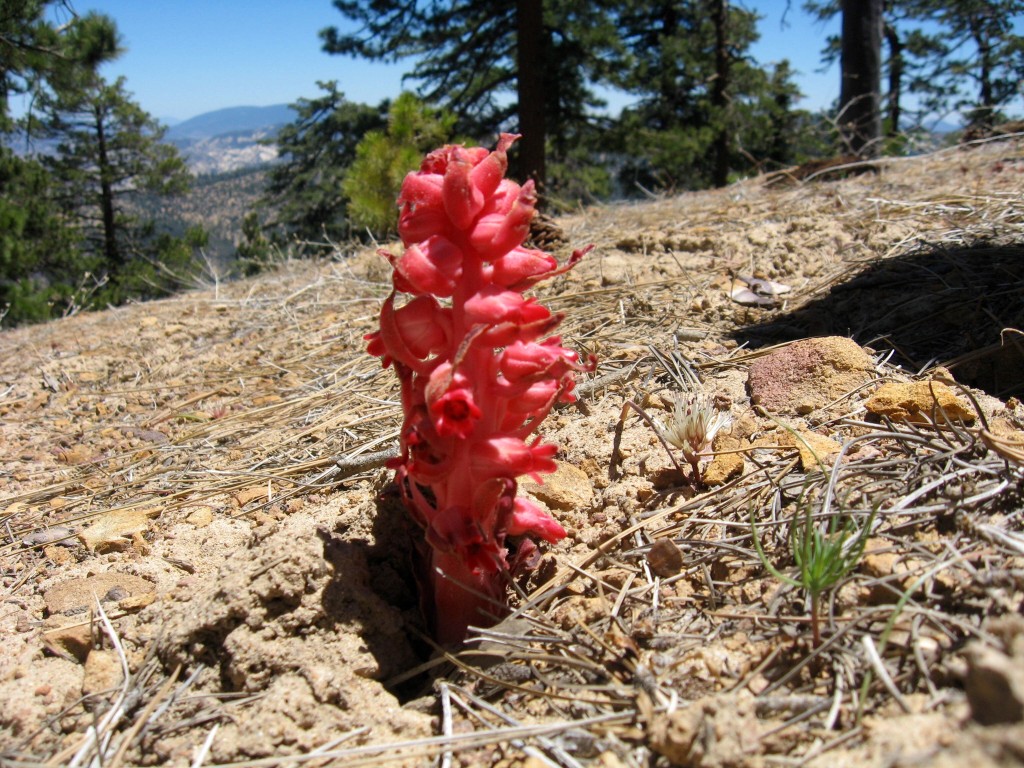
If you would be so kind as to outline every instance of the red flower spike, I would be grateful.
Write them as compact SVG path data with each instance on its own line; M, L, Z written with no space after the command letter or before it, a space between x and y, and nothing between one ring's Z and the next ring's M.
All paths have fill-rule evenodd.
M381 308L379 330L366 336L367 350L398 373L404 415L399 458L390 464L411 518L423 529L424 581L431 591L422 600L440 643L461 643L470 625L485 626L501 619L507 610L509 576L535 565L540 556L533 538L553 543L565 538L565 529L539 506L515 497L519 475L536 478L555 469L556 446L529 438L557 401L571 402L575 372L594 369L593 359L584 364L552 334L563 317L521 293L538 282L571 269L588 249L577 251L564 266L543 251L522 248L537 201L532 181L521 186L505 178L508 151L518 136L503 133L495 150L446 146L426 155L419 170L406 176L399 199L399 233L406 247L401 257L385 253L393 268L394 291ZM514 537L514 557L505 543Z

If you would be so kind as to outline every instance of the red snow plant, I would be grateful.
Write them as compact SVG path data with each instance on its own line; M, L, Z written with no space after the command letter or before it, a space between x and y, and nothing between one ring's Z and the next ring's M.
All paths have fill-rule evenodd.
M532 180L521 186L505 177L508 150L518 136L503 134L494 151L447 145L426 155L419 171L408 174L400 190L398 231L405 247L401 256L382 251L393 267L393 290L381 309L379 330L367 336L369 352L393 367L400 380L404 416L399 457L391 465L409 513L425 533L428 590L422 599L440 643L462 642L469 625L488 626L506 613L509 578L536 560L535 538L555 543L566 535L561 525L533 503L517 496L517 478L525 474L535 479L555 469L555 446L531 435L557 402L572 402L576 371L593 368L593 359L584 365L551 334L563 318L522 293L538 282L571 269L588 250L576 251L564 267L543 251L523 248L537 200Z

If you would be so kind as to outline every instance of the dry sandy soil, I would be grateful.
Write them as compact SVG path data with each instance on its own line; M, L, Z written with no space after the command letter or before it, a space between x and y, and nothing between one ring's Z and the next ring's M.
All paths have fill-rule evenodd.
M363 341L389 288L384 261L367 249L320 262L289 262L258 278L0 334L0 638L0 763L8 765L180 765L835 766L1002 765L1024 763L1024 432L1024 355L1024 153L1019 136L809 179L756 178L716 191L585 210L558 219L568 248L597 244L580 267L535 292L564 315L566 345L600 357L597 373L580 383L581 403L554 412L541 431L560 446L560 470L542 486L523 485L570 530L511 597L516 613L457 653L433 648L425 633L409 568L410 532L379 455L395 443L398 416L392 374L364 353ZM640 411L666 422L682 388L703 388L733 419L698 478L679 471ZM812 634L812 604L794 559L807 514L825 545L846 528L848 546L866 548L820 592L820 642ZM753 307L735 300L741 277L759 277L792 289Z

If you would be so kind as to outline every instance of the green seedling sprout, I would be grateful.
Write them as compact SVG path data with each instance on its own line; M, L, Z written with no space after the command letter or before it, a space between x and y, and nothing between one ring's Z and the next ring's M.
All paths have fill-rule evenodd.
M753 542L759 558L767 570L780 581L791 586L804 589L809 594L813 645L816 649L821 643L820 614L821 596L845 579L857 566L863 554L877 510L873 510L865 524L858 529L854 519L841 513L827 514L828 521L825 527L815 521L813 498L804 493L801 507L790 523L789 540L796 567L796 576L786 576L772 564L765 553L758 534L754 506L750 507L750 522ZM805 440L788 426L782 425L804 443L824 472L824 464ZM821 507L827 510L830 495Z
M830 514L826 530L814 521L812 500L806 499L790 524L789 539L796 567L796 573L793 577L785 575L772 564L765 553L758 534L753 505L750 512L750 522L754 546L763 565L774 577L791 586L804 589L809 594L813 645L816 649L821 643L820 614L821 596L842 581L857 565L862 557L871 528L874 512L868 522L858 530L854 520L848 516L840 525L841 514Z

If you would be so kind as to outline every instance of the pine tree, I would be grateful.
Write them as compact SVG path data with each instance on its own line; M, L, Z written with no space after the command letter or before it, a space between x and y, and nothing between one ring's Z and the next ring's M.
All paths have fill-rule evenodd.
M84 32L79 21L57 26L47 18L48 7L57 3L40 0L5 0L0 11L0 154L0 319L5 325L44 320L79 306L84 288L95 285L96 261L80 251L79 234L57 204L59 189L45 167L35 158L21 155L32 146L23 125L33 123L39 103L37 97L47 89L68 88L85 70L92 70L115 53L116 43L112 27L93 24ZM10 97L23 94L30 98L30 111L23 121L12 119ZM91 36L91 46L80 45L84 34Z
M523 133L511 161L518 178L533 177L543 188L549 154L557 160L564 156L585 127L590 109L600 105L589 84L604 64L600 56L614 38L613 19L607 10L616 4L609 2L572 3L555 0L519 0L513 3L495 3L478 0L421 3L414 0L335 0L334 5L346 18L362 26L356 33L342 34L335 27L323 31L324 49L331 53L388 61L411 58L415 61L408 78L420 84L416 93L427 103L435 104L457 115L456 131L482 143L492 143L501 129Z
M98 265L80 251L76 231L68 225L54 199L56 190L46 169L34 159L18 157L8 147L0 147L0 318L4 326L46 320L75 306L78 289L89 282Z
M347 171L341 188L349 202L348 209L352 223L357 227L366 228L376 235L384 235L395 228L397 211L396 201L406 174L418 168L425 153L441 145L453 142L454 117L449 113L429 107L411 93L405 92L392 103L388 112L386 130L374 130L365 134L357 146L355 159Z
M1001 118L1001 110L1019 93L1019 84L1024 77L1024 39L1015 34L1011 20L1024 12L1022 0L884 0L882 21L884 91L884 134L891 138L945 116L954 110L964 110L969 123L984 127ZM803 6L821 19L829 19L840 13L840 0L812 0ZM832 63L839 57L840 38L832 37L823 51L823 62Z
M376 108L347 101L334 81L317 83L324 93L316 99L301 99L291 107L298 113L296 120L282 129L275 140L283 161L270 170L267 192L260 205L274 212L266 227L280 240L318 240L326 236L331 239L345 238L351 235L346 200L340 192L346 174L356 155L356 147L364 135L386 125L387 102Z
M192 179L175 148L162 142L165 129L130 98L123 77L110 85L97 73L97 66L120 53L116 24L108 17L90 12L69 25L64 44L69 55L84 64L48 80L38 92L38 119L33 119L32 131L57 143L55 151L39 157L55 182L57 204L80 238L82 256L109 280L105 289L95 297L97 303L163 295L176 288L173 269L186 269L191 259L183 254L202 239L202 233L192 233L183 240L159 231L152 219L141 215L140 199L144 196L167 196L185 192Z
M633 0L621 4L616 19L621 47L610 56L609 78L612 84L638 97L637 102L623 113L619 146L624 154L633 156L624 167L628 180L642 186L683 189L726 184L731 173L751 167L751 158L764 157L773 139L766 133L773 121L784 120L778 109L788 109L797 92L787 80L792 73L784 62L772 74L752 63L747 50L757 38L756 14L722 0ZM776 155L784 154L777 145L770 150Z
M917 17L940 24L944 46L934 57L928 78L943 85L932 107L940 111L948 106L964 111L970 127L989 128L1004 117L1000 111L1020 93L1021 83L1024 79L1024 38L1014 32L1013 22L1024 14L1024 0L915 0L912 4Z
M165 129L135 103L125 90L123 77L111 85L98 78L79 91L56 94L47 104L46 135L58 141L56 153L42 159L61 185L61 205L77 223L88 249L102 256L105 267L113 274L122 272L132 259L148 255L140 236L147 224L129 210L128 201L141 192L160 195L176 195L188 190L190 177L183 160L172 145L161 143Z
M48 78L58 79L77 64L67 53L64 36L45 16L47 6L53 4L50 0L4 0L0 13L0 132L10 131L13 127L9 103L11 96L31 93Z

